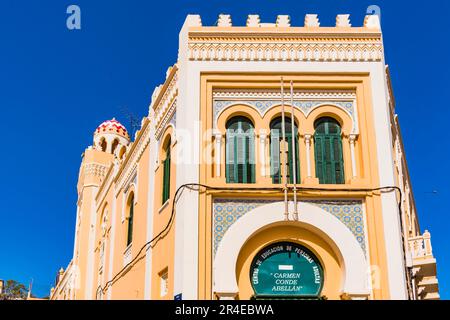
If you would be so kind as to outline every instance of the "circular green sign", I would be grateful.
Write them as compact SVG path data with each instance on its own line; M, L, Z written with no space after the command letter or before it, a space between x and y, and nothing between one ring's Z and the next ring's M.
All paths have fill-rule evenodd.
M250 277L252 285L256 295L267 295L272 296L276 295L289 296L319 296L323 286L323 270L318 260L311 251L300 245L288 242L280 242L267 246L256 255L252 262L250 270Z

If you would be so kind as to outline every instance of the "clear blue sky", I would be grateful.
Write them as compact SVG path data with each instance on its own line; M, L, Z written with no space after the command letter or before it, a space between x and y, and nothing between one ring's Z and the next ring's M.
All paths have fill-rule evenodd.
M450 199L448 160L450 153L448 138L450 113L449 100L450 48L448 15L450 4L447 0L429 0L420 2L347 0L199 0L137 1L75 0L67 1L43 0L37 1L3 0L0 9L0 105L2 129L0 159L1 171L0 198L0 278L17 280L27 283L34 278L34 293L41 297L47 295L59 268L67 265L72 256L76 206L76 186L81 153L92 141L92 133L99 123L114 116L128 126L120 107L125 106L139 117L146 116L153 88L163 81L167 67L176 61L179 30L187 13L201 14L204 25L214 25L219 13L230 13L235 24L244 25L247 14L259 13L263 22L274 22L278 14L290 14L293 25L303 25L304 13L318 13L323 26L334 26L336 14L350 13L353 26L361 26L368 4L380 5L387 61L390 66L399 116L422 229L431 230L434 253L438 260L438 274L442 298L449 298L450 253L447 249L450 215L444 201ZM82 31L69 31L66 27L66 7L71 4L80 5L82 14Z

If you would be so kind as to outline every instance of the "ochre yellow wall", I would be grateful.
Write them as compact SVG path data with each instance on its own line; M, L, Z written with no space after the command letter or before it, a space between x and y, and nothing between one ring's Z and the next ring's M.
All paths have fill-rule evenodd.
M176 140L174 136L173 127L169 126L165 131L161 137L158 153L158 165L155 172L155 180L153 184L154 196L154 206L153 235L154 237L164 230L170 219L172 208L172 202L176 188ZM174 243L175 223L175 218L171 221L171 226L154 245L152 251L152 278L151 299L164 299L173 300L174 258L174 253L175 247ZM165 159L165 148L170 138L171 140L171 157L170 180L170 195L168 200L163 205L162 200L163 162ZM168 268L168 293L162 298L160 294L160 272L166 268Z

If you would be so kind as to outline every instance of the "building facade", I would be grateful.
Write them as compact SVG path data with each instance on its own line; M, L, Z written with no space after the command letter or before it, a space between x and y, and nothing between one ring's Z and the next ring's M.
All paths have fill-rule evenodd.
M77 213L73 258L66 270L61 270L50 299L250 299L273 298L320 299L439 299L438 286L429 232L420 230L397 117L388 68L385 62L380 22L377 15L366 16L362 27L352 27L348 15L337 15L335 27L321 27L317 15L306 15L303 28L291 26L290 16L279 15L275 23L262 23L257 15L249 15L246 26L233 26L230 15L220 15L216 26L203 26L199 15L188 15L180 32L178 62L168 69L164 83L155 89L149 109L132 141L125 127L114 119L102 123L94 133L94 143L84 151L79 175Z

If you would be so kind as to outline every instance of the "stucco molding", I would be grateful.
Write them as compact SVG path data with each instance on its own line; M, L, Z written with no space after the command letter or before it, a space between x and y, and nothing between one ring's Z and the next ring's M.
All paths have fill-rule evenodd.
M144 151L149 144L151 139L150 132L150 120L146 117L140 131L138 133L136 139L133 143L130 150L127 155L127 157L122 164L116 176L116 197L125 186L125 185L132 177L132 176L137 169L137 165L144 152Z
M383 47L379 38L361 38L357 39L351 38L332 39L316 37L311 39L304 37L295 37L289 36L285 38L281 37L277 39L270 37L260 37L256 38L235 36L233 37L220 37L191 37L188 46L188 56L190 61L202 61L206 60L219 61L308 61L371 62L377 62L382 60L383 54Z
M303 202L299 203L299 221L283 222L284 202L277 202L257 207L245 215L229 228L218 248L213 267L213 289L216 294L225 293L239 293L236 276L236 265L241 248L255 234L272 226L288 223L307 229L319 235L332 247L339 259L343 274L343 282L341 294L368 296L370 294L367 270L368 266L363 250L347 227L336 218L328 214L314 205Z
M177 101L176 97L175 97L167 111L165 112L163 117L155 127L155 139L160 140L162 134L170 123L172 123L175 127L175 124L171 122L173 121L171 120L175 119L177 106Z

